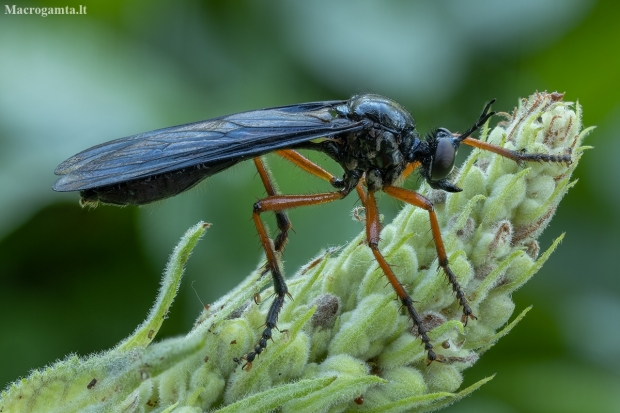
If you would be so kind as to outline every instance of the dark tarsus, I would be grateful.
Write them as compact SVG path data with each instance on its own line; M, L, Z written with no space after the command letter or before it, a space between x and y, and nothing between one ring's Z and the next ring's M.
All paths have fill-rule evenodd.
M244 356L244 369L249 370L254 360L266 347L276 326L278 315L289 292L279 266L279 258L286 244L291 224L284 210L292 208L325 203L344 198L355 188L366 210L367 242L380 266L412 319L418 335L425 346L429 362L442 359L435 352L411 298L399 282L378 248L380 225L374 192L381 190L393 197L427 210L439 261L463 310L462 322L466 324L469 318L475 319L464 293L449 265L436 215L431 202L420 194L393 185L417 168L431 187L449 192L462 190L446 179L453 168L457 150L462 143L488 150L521 163L525 161L571 162L570 155L531 154L509 150L471 138L471 134L481 127L495 112L488 112L494 100L487 104L476 123L463 134L455 135L443 128L433 130L423 141L416 132L414 119L409 112L392 100L375 94L360 94L346 101L331 101L308 103L244 112L209 120L152 131L115 140L90 148L68 159L56 168L55 173L61 176L52 188L57 191L80 191L82 205L95 205L99 202L120 205L141 205L173 196L192 187L205 178L247 159L253 159L268 195L254 204L253 217L267 260L264 272L271 272L275 295L267 315L264 330L255 348ZM338 191L307 195L279 195L260 156L273 151L310 173L328 181ZM296 149L310 149L325 153L341 165L344 171L342 179L334 176L298 153ZM259 216L265 211L275 211L278 233L272 243Z

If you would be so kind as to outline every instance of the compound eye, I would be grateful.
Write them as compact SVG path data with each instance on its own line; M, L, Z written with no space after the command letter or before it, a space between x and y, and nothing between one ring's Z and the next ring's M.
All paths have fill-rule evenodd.
M438 139L444 139L453 138L453 136L451 132L445 128L438 128L436 131L435 137Z
M437 146L431 163L430 174L431 180L434 181L440 180L446 178L453 168L457 151L457 147L455 146L453 138L449 137L439 137L437 140ZM444 135L440 130L439 136Z

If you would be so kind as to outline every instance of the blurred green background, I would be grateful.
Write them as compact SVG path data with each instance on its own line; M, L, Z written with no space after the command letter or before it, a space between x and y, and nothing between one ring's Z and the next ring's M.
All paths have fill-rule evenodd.
M257 108L318 100L345 99L356 92L371 91L389 96L412 110L422 133L437 125L463 131L476 119L485 101L497 97L496 110L510 111L520 98L539 90L567 92L565 99L583 104L585 125L599 125L585 143L597 147L586 153L576 175L580 183L567 195L540 244L543 249L561 232L568 232L565 241L540 273L514 296L518 311L533 303L534 307L522 323L466 373L465 386L496 372L496 379L446 412L620 412L620 279L616 260L620 228L620 140L616 136L620 126L620 3L615 1L426 1L200 2L128 1L87 2L86 16L8 15L0 12L0 387L72 352L83 355L113 347L142 321L154 299L166 258L187 227L201 220L214 223L191 257L180 293L161 332L162 337L187 333L203 306L226 292L260 263L261 252L251 219L251 204L265 193L250 164L242 164L218 175L187 194L147 207L79 209L77 193L53 193L54 167L74 153L107 140L159 128ZM284 257L289 275L324 247L344 244L363 228L349 217L356 198L352 196L339 203L290 212L295 229ZM271 166L283 193L323 191L330 187L275 158ZM402 205L382 196L380 209L389 219ZM17 7L80 5L70 1L59 2L16 2Z

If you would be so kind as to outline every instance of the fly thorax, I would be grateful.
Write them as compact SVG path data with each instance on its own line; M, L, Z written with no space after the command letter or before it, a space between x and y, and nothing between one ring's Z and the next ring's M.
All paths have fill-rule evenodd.
M380 190L384 185L391 185L396 181L404 169L405 163L405 158L401 150L402 138L389 131L383 129L377 125L377 127L372 127L364 134L349 134L347 137L347 147L346 154L343 160L343 167L348 170L356 170L363 171L366 175L366 181L370 190Z

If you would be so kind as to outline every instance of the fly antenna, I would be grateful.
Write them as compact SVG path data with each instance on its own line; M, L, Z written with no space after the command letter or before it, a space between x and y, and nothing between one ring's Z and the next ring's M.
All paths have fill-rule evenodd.
M495 98L488 102L479 118L475 124L469 129L458 137L457 140L459 142L463 141L464 139L468 137L485 124L490 117L496 114L496 111L489 112L492 105L496 100Z

